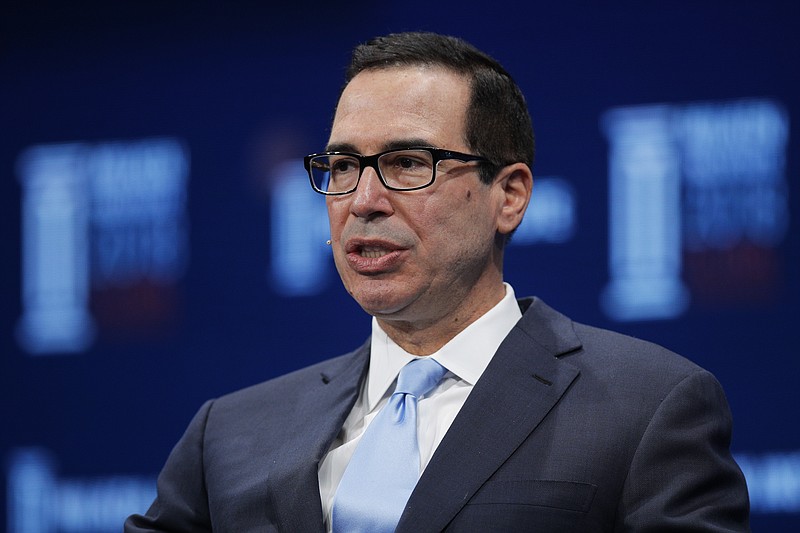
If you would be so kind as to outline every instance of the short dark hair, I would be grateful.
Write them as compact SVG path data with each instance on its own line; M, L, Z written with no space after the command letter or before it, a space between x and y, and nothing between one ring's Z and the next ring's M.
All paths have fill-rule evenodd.
M490 184L502 166L522 161L531 168L534 158L535 144L530 115L523 94L511 76L496 60L460 38L427 32L404 32L377 37L357 46L353 51L350 63L346 71L345 86L361 71L421 65L439 66L471 79L471 96L466 113L465 142L472 152L487 158L492 162L481 167L480 178Z

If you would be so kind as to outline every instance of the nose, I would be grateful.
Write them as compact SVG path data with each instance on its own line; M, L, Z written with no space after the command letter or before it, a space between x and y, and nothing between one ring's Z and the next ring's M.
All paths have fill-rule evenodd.
M360 218L373 218L377 216L388 216L393 213L393 209L390 199L390 191L384 186L379 177L376 170L372 167L366 167L362 173L356 190L351 194L352 198L350 208L351 213Z

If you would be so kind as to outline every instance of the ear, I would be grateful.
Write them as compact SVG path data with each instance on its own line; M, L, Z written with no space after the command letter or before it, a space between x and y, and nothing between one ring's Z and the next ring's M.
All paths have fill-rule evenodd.
M495 185L500 196L500 202L497 220L497 231L505 236L511 234L521 222L528 205L532 193L533 181L531 169L525 163L516 163L504 167L495 179Z

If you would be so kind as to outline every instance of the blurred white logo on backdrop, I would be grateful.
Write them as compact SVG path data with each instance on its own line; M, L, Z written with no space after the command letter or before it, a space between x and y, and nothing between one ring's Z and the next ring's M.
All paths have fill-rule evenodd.
M187 255L187 240L185 207L189 165L187 148L180 141L170 138L154 138L124 142L81 142L32 146L21 154L17 162L17 170L22 189L22 316L18 326L18 343L30 354L80 353L92 345L97 327L90 309L92 291L129 287L143 281L155 285L171 283L181 275Z
M750 99L720 103L669 104L623 107L610 110L602 117L602 126L609 143L609 260L610 280L601 298L608 316L620 320L672 319L685 311L692 297L703 295L709 300L744 299L768 293L774 284L774 248L786 234L789 217L785 163L789 126L786 111L771 100Z

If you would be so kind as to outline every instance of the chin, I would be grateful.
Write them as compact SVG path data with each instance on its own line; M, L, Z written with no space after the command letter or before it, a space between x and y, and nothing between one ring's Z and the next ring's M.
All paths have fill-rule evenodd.
M370 315L379 318L385 318L393 315L400 310L397 306L387 304L391 304L385 300L357 299L356 300L364 311Z
M404 299L400 298L390 290L379 291L369 290L363 290L359 291L351 291L351 295L366 313L379 318L391 316L399 312L407 306L407 304Z

